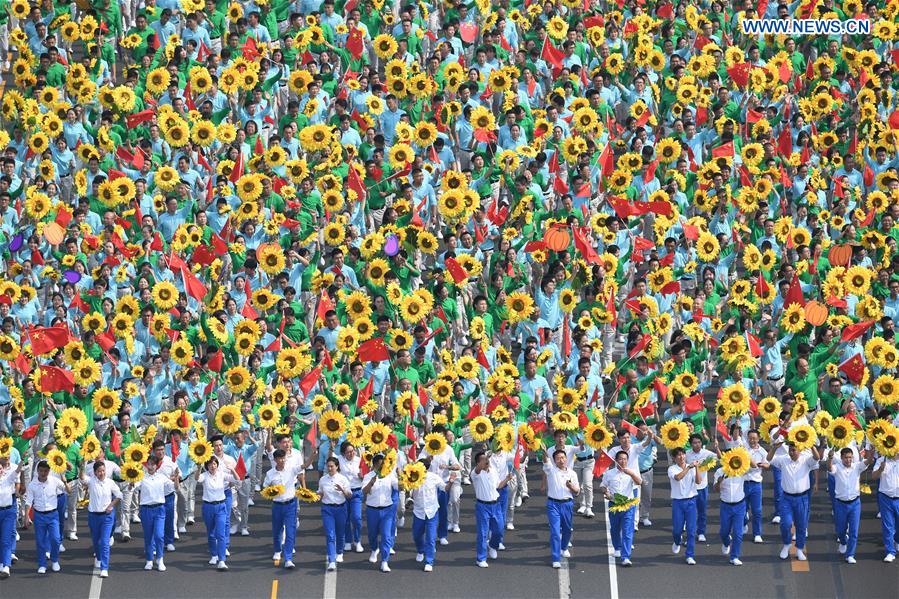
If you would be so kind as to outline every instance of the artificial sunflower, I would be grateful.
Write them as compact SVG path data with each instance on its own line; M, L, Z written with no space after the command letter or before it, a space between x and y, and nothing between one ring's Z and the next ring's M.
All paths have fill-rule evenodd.
M689 430L685 422L674 420L670 420L664 424L660 430L660 436L666 448L670 450L680 447L684 447L687 442L689 434Z
M749 469L751 465L751 460L748 451L743 447L737 447L721 453L721 466L726 476L731 477L739 477L745 474Z
M323 412L319 418L318 425L319 430L323 433L330 439L335 440L340 438L346 430L346 420L343 414L336 410L328 410Z

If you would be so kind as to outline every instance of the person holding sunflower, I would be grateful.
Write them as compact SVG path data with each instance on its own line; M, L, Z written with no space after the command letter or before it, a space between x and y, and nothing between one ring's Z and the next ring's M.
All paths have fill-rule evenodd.
M220 572L228 569L225 560L228 553L228 518L231 506L227 501L226 489L238 480L233 470L220 465L219 459L213 454L204 465L204 470L198 469L196 476L198 484L203 485L203 517L207 530L207 542L210 555L209 565L215 565Z
M796 556L799 561L806 561L808 557L804 553L809 516L809 507L811 487L810 474L818 468L820 457L819 449L813 445L806 451L802 451L792 442L787 444L788 455L776 455L777 451L787 442L782 438L778 438L769 449L766 461L772 466L781 470L783 492L784 496L780 508L780 528L783 545L779 555L782 560L788 559L792 538L792 529L795 524L796 544Z
M697 488L702 477L698 461L687 463L686 452L682 447L677 447L671 450L671 458L674 463L668 468L668 476L671 488L673 537L672 552L678 554L684 541L684 534L686 530L686 563L691 566L696 564L694 554L697 513L696 504Z
M293 560L297 522L297 499L295 495L295 491L300 470L295 462L288 466L286 451L280 448L275 450L273 455L274 466L266 473L263 484L263 488L277 487L283 490L280 494L272 498L272 529L274 549L273 560L277 565L284 555L284 569L291 569L295 567Z
M506 469L506 475L501 479L486 453L482 451L474 456L475 468L471 474L472 485L476 496L475 512L476 528L476 562L478 567L484 568L488 567L487 558L497 559L502 539L504 523L504 507L500 501L500 490L506 487L512 478L512 472ZM491 544L488 553L488 536Z
M89 497L88 512L88 521L92 536L92 542L94 553L96 557L94 567L100 570L99 574L100 578L108 577L110 550L110 539L112 535L115 517L115 509L122 499L122 494L119 488L112 479L106 477L106 463L102 460L97 460L92 463L93 476L88 476L82 467L82 480L86 483Z
M628 467L628 452L622 449L615 453L615 467L607 469L603 474L600 491L608 501L612 502L617 498L621 498L624 503L620 509L613 503L609 503L609 515L611 530L611 535L614 551L614 557L621 558L621 565L629 568L632 564L630 558L633 545L634 523L639 502L638 491L642 482L642 475L637 471Z
M163 572L167 569L164 563L165 542L166 497L173 493L178 482L176 473L168 476L158 469L162 461L155 455L151 455L144 466L146 472L134 483L134 492L139 494L140 502L140 521L143 529L145 562L144 570L153 570L154 562L159 572ZM137 475L141 474L138 469Z
M425 457L416 462L420 467L424 466L425 472L411 492L413 503L413 525L412 532L417 551L416 562L424 562L423 572L432 572L435 557L440 504L439 493L448 493L451 486L458 476L458 472L454 470L448 473L448 480L444 481L442 476L434 473L432 469L432 457ZM406 468L416 465L410 463Z
M385 464L385 454L376 454L371 461L371 469L364 475L362 491L366 499L366 512L369 544L371 548L370 563L376 563L380 557L380 571L390 573L389 560L394 545L396 530L396 507L393 494L398 494L399 489L396 468L397 464L386 473L384 472Z
M326 540L327 571L336 571L336 563L343 563L343 552L347 515L347 502L353 495L349 480L340 471L340 464L338 459L332 456L326 459L326 472L319 480L318 493L321 497L322 503L321 511Z
M26 486L25 501L26 509L33 509L33 520L35 527L35 537L37 552L38 574L46 574L48 554L53 573L61 570L59 562L59 548L61 543L60 522L58 515L57 495L68 492L68 486L62 479L50 476L50 464L43 459L36 466L36 474ZM31 515L26 515L25 524L30 525L32 521Z
M361 543L362 517L362 507L363 499L361 469L362 459L357 453L355 448L349 441L345 441L340 444L340 453L337 457L341 467L340 472L349 480L352 496L347 505L346 538L343 551L355 550L358 554L364 551Z

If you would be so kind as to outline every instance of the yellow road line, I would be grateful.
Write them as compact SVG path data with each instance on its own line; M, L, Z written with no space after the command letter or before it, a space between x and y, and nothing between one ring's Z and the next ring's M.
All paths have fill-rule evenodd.
M278 587L278 580L276 579L272 581L271 595L271 599L277 599Z
M802 572L806 573L810 571L809 562L807 561L802 561L795 559L796 551L796 547L794 542L790 547L791 565L791 569L793 573ZM793 532L795 533L795 527L792 528Z

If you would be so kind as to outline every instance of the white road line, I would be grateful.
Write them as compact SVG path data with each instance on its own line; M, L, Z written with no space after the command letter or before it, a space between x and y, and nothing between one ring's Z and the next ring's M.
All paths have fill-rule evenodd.
M324 586L323 599L336 599L336 577L337 575L336 570L331 571L325 570Z
M94 567L92 574L91 583L89 593L89 599L100 599L103 579L99 577L100 572L99 568Z
M569 564L568 559L563 557L561 560L561 567L558 571L559 583L559 593L560 599L570 599L570 585Z
M609 510L608 500L604 500L604 510L607 545L610 585L610 599L618 599L618 588L616 562L614 555L614 548L612 543L610 522L608 508Z

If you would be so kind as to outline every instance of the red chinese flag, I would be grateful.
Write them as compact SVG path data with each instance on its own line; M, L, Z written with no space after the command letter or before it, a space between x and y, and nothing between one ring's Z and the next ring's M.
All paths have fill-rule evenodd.
M40 369L40 384L42 392L51 393L62 391L71 392L74 390L75 380L72 372L64 369L50 366L42 366Z
M726 69L731 78L740 88L744 88L748 85L751 68L751 64L747 62L740 63Z
M481 406L479 401L476 401L470 408L468 412L463 419L470 420L477 417L481 414Z
M733 142L729 142L712 150L712 158L725 157L734 157L734 146Z
M235 183L243 176L244 172L244 161L242 152L238 152L238 156L232 169L229 175L229 180L231 183Z
M759 338L751 333L747 332L745 333L748 349L751 357L755 358L761 356L763 352L761 346Z
M367 384L363 388L358 391L357 396L356 406L358 410L361 410L363 407L373 395L373 387L374 379L370 378Z
M185 289L188 295L200 302L208 292L208 290L204 284L186 268L182 268L181 271L183 281Z
M47 353L66 345L71 337L67 325L57 325L57 326L38 328L33 329L29 334L33 354L38 355Z
M317 366L309 372L301 381L299 386L305 398L311 390L318 382L321 375L321 366Z
M637 412L640 416L645 421L646 418L651 417L655 411L655 407L653 403L648 403L642 407L637 409Z
M253 320L259 318L258 312L254 309L248 300L244 305L244 306L241 312L241 315L248 319Z
M383 339L379 338L373 338L361 343L357 350L358 358L361 362L379 362L389 360L389 353Z
M326 290L322 290L321 296L317 308L316 314L318 319L325 321L325 317L328 312L335 309L334 304Z
M786 125L779 135L777 147L779 154L787 157L793 152L793 146L791 128L789 124Z
M114 455L119 456L121 453L121 436L118 431L115 427L111 427L110 440L110 450Z
M606 470L616 462L604 451L601 451L595 462L593 473L594 478L602 477Z
M727 430L726 423L722 419L718 418L716 420L716 431L727 441L731 441L732 439L730 435Z
M541 57L548 63L557 69L561 69L565 58L565 56L563 52L553 46L548 37L546 36L541 53Z
M875 321L871 321L861 322L850 325L844 328L841 335L841 342L847 342L855 339L863 335L870 328L874 325Z
M639 431L637 427L630 422L626 420L621 420L620 427L627 431L632 435L637 435Z
M241 453L238 458L234 471L235 474L240 481L244 480L247 474L247 469L243 458L243 454Z
M223 352L220 348L218 351L210 357L207 363L207 368L212 371L216 372L220 372L222 368L223 364Z
M348 32L346 43L346 48L350 53L354 59L358 59L362 56L364 48L363 36L362 31L354 27Z
M794 303L796 303L804 307L806 302L802 291L798 276L794 273L793 279L787 293L784 303L787 307Z
M855 354L848 360L839 365L839 371L845 373L851 382L858 384L862 379L865 366L860 354Z
M705 409L705 405L702 394L694 394L685 400L684 405L684 409L687 414L691 414L699 412Z
M653 386L659 395L660 398L663 402L667 397L668 391L668 387L664 383L661 378L656 378L653 382Z
M445 265L455 283L459 283L467 278L467 272L456 259L451 257L445 260Z

